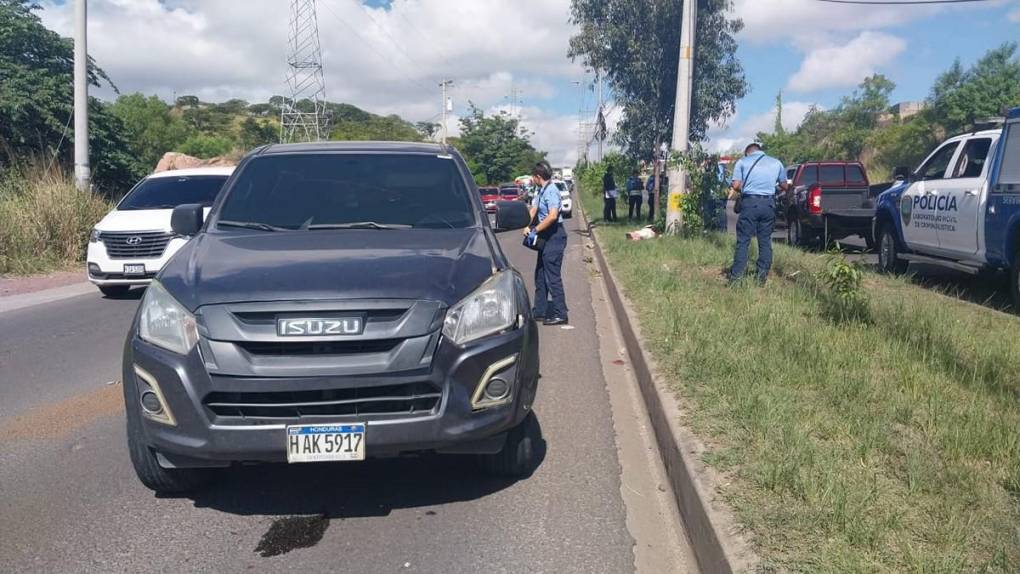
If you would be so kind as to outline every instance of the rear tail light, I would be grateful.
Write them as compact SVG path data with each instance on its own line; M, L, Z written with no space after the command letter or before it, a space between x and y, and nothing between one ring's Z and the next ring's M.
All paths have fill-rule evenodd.
M809 189L807 199L808 211L812 214L821 214L822 212L821 198L822 190L820 186L814 185Z

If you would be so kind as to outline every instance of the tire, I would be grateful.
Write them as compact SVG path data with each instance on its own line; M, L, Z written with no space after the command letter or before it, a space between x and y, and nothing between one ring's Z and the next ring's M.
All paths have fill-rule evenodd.
M888 224L880 227L878 238L878 266L880 271L891 274L901 274L906 272L909 262L898 258L900 250L892 230Z
M1014 256L1012 265L1010 269L1010 292L1014 307L1017 312L1020 313L1020 249Z
M568 211L563 214L564 219L571 219L572 217L572 211Z
M198 490L210 481L211 473L210 469L166 469L160 466L153 451L142 441L143 433L141 426L140 415L128 405L127 409L127 439L130 458L137 476L144 486L159 494L174 494Z
M789 246L802 247L805 245L805 240L803 234L803 229L800 220L795 216L797 215L791 213L788 217L787 230L787 238Z
M533 473L539 460L539 443L541 439L539 427L536 416L531 412L520 424L509 431L504 446L500 452L493 454L477 456L479 465L484 472L493 476L509 478L526 478Z
M99 289L104 296L108 298L123 298L129 291L131 286L123 285L110 285L108 286L99 286Z

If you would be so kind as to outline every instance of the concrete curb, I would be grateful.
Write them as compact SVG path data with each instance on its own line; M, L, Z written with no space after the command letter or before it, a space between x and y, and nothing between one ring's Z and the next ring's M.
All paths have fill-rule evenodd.
M701 571L711 573L753 572L759 569L760 561L745 538L741 527L728 507L716 497L716 486L721 479L700 460L706 449L703 442L680 424L682 412L675 395L660 376L654 360L644 347L636 313L618 288L616 278L606 261L600 245L582 208L582 218L588 231L617 322L653 428L656 442L695 556Z
M0 297L0 313L22 309L84 295L92 293L98 293L95 286L88 282L82 282L69 285L16 295Z

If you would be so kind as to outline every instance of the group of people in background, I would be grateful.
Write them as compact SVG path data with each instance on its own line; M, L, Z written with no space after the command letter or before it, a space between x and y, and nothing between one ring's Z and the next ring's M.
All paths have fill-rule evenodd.
M626 181L625 189L628 208L628 221L642 221L642 207L646 200L648 205L648 221L653 223L655 216L655 176L649 176L646 181L643 181L638 171L634 170ZM603 220L609 222L618 222L617 203L620 193L616 185L613 168L609 165L603 178L603 191L604 201Z

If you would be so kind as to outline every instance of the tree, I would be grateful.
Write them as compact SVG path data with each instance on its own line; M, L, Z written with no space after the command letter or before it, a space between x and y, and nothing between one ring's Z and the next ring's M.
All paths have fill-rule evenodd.
M572 0L572 21L579 26L580 32L571 38L568 56L573 59L580 58L587 67L604 73L624 111L617 138L632 157L651 157L661 141L671 140L675 100L683 2L675 0ZM698 15L690 139L694 141L704 140L710 122L723 120L734 113L736 101L745 95L747 86L742 67L736 58L737 44L733 36L742 29L742 21L728 18L731 0L701 0Z
M959 133L973 126L976 120L1000 115L1009 107L1020 105L1020 59L1016 58L1018 45L1014 42L1010 42L988 52L970 68L965 70L958 60L945 72L936 79L930 98L930 117L949 134Z
M430 141L433 140L440 130L441 125L438 123L427 121L420 121L415 123L415 127L424 140Z
M197 134L192 136L182 143L176 151L200 158L207 159L225 155L234 150L234 142L230 139L224 136L201 134Z
M240 130L240 142L243 149L248 150L264 145L279 141L280 135L279 125L268 121L259 120L249 117L242 122Z
M518 120L504 111L494 115L486 116L483 111L471 104L471 112L460 120L461 135L457 142L457 147L463 154L477 182L484 184L494 184L509 180L523 172L527 172L533 164L544 159L546 154L536 151L529 141L530 134L520 127Z
M198 108L201 104L201 103L198 97L191 95L184 95L186 96L181 96L176 99L175 104L176 108L189 109Z
M0 164L15 164L35 157L56 158L66 167L72 162L73 136L69 126L72 116L73 42L44 27L35 12L39 7L33 2L22 0L0 0ZM121 147L124 143L123 127L99 100L89 98L91 160L96 186L116 188L127 184L132 172ZM117 89L104 71L89 57L88 68L88 82L97 88L102 81Z
M121 96L110 107L110 112L120 120L124 127L130 151L137 171L145 173L153 169L164 153L175 149L189 137L190 129L177 114L172 113L172 108L156 96L146 97L139 93Z

